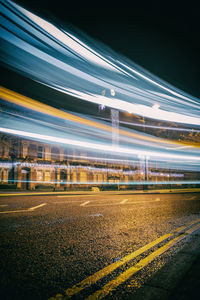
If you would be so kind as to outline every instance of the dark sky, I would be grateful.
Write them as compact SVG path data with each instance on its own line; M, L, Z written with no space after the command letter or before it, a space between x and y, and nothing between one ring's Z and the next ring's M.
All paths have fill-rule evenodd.
M179 88L199 98L200 98L200 22L200 17L199 8L192 3L185 2L180 2L180 5L168 2L161 1L158 3L151 1L131 1L127 2L123 1L116 1L112 6L110 1L76 1L58 0L54 1L38 0L18 0L17 2L22 4L43 16L55 20L60 20L65 23L74 25L92 37L104 43L109 46L114 50L122 54L151 72Z

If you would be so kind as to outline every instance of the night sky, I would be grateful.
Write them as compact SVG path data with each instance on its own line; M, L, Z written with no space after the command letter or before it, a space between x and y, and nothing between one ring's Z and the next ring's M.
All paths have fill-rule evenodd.
M69 26L73 25L87 34L109 46L117 52L124 55L149 71L188 93L200 98L200 86L199 82L200 76L200 25L199 21L200 17L198 6L182 2L180 5L171 4L163 1L159 4L151 1L143 2L116 2L112 5L102 1L97 2L75 1L70 2L65 0L50 1L40 0L29 0L16 1L35 12L54 21L59 22L59 20Z

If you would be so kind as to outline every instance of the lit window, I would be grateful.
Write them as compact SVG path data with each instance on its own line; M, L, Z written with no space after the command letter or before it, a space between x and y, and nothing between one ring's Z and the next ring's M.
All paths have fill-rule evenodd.
M37 180L38 182L43 181L43 171L42 170L38 170L37 173Z
M44 174L45 178L44 179L45 182L50 182L50 171L45 171Z
M87 182L87 174L84 172L80 172L80 182Z

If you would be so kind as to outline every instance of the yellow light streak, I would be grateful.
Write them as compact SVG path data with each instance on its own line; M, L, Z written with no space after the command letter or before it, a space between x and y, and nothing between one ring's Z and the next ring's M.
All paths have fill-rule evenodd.
M58 109L25 96L0 86L0 97L4 100L11 103L42 113L55 117L75 122L103 130L110 132L113 130L111 126L103 124L77 116L67 112L62 111ZM119 129L119 134L134 138L151 142L161 143L171 145L185 145L185 143L181 141L171 141L164 139L151 137L131 132L126 131L122 129ZM195 145L195 147L200 147L200 145Z

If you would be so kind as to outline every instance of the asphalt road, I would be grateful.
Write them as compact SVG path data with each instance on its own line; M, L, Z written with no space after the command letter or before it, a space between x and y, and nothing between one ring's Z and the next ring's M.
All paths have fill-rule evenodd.
M110 299L134 299L134 293L152 276L176 255L184 247L192 233L200 228L200 193L176 194L165 194L135 195L128 193L92 193L80 194L56 195L40 195L4 197L0 197L0 234L1 268L0 272L1 292L1 299L63 299L61 295L74 299L100 299L106 297Z

